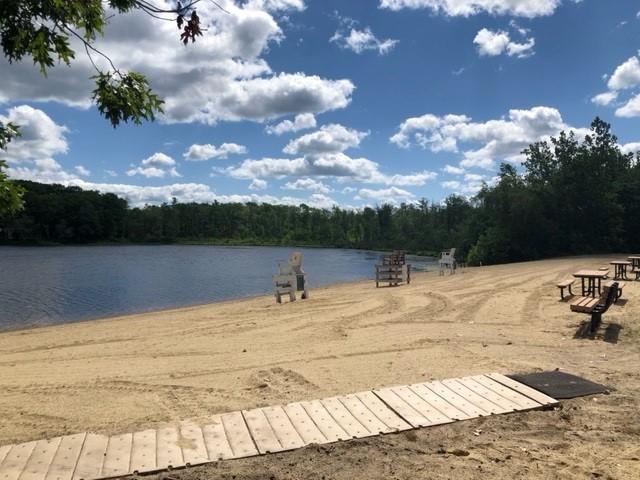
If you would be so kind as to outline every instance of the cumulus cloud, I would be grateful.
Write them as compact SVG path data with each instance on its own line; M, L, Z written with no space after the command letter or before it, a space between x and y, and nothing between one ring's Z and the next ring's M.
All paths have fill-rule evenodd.
M592 96L591 102L597 105L604 106L608 106L616 100L618 96L618 92L613 91L611 92L604 92L593 97Z
M622 153L626 154L630 153L635 154L639 152L640 152L640 142L634 142L626 144L620 146Z
M532 37L528 38L524 43L519 43L512 40L508 32L499 30L495 31L483 28L476 35L473 42L477 47L478 51L481 56L497 56L503 54L510 56L515 56L518 58L525 58L534 54L535 39Z
M240 145L235 143L222 143L219 148L211 144L193 144L182 154L186 161L203 161L215 158L226 159L230 155L247 154L247 149L244 145Z
M263 190L267 188L269 184L265 181L260 179L253 179L253 180L249 186L249 189L254 191L259 190Z
M640 93L629 100L629 101L622 106L616 110L615 115L619 117L624 117L628 118L640 116Z
M484 13L495 15L506 15L531 18L541 16L551 15L562 2L562 0L380 0L380 8L388 9L396 11L404 9L428 9L435 13L450 16L460 16L467 17L473 15ZM577 3L582 0L572 0Z
M65 171L61 165L57 161L52 158L37 158L26 163L15 165L10 164L7 170L8 175L12 178L47 183L62 183L78 179L80 178L76 175Z
M296 180L285 183L281 188L288 190L304 190L324 194L330 193L332 189L321 181L317 181L311 178L302 178Z
M457 167L450 165L447 164L442 170L446 173L457 175L463 174L465 171L463 168Z
M347 128L338 124L330 124L322 127L317 131L302 136L289 142L283 150L284 153L293 154L312 154L333 153L342 152L350 148L359 146L360 142L370 133Z
M351 100L354 84L346 79L328 79L302 73L273 72L263 56L268 49L282 41L284 35L273 13L286 14L304 9L303 1L285 0L258 0L241 3L222 0L222 4L231 14L224 13L211 2L200 2L198 12L208 31L193 44L185 48L179 41L175 25L170 22L160 22L139 11L114 15L105 29L105 36L97 40L96 47L107 53L121 70L136 70L146 75L155 91L165 100L165 113L160 119L166 122L199 122L212 125L219 121L264 120L303 113L318 113L345 107ZM51 69L47 78L43 78L30 61L24 61L9 65L4 58L0 59L0 69L3 73L3 80L0 84L0 102L21 100L54 101L77 107L90 107L93 86L90 78L95 72L80 43L74 39L71 44L78 54L71 67L60 65ZM108 68L103 59L96 55L93 60L102 68ZM160 7L174 3L160 0L156 4Z
M90 176L91 172L85 167L81 165L76 165L74 168L74 169L78 175L83 176Z
M503 160L517 162L522 160L521 151L533 142L544 140L564 130L573 130L580 136L584 136L588 130L574 128L564 122L559 110L549 107L540 106L525 110L510 109L507 117L482 123L473 121L465 115L452 115L438 116L430 114L408 119L401 124L397 133L389 140L402 148L408 148L413 144L435 152L443 151L458 152L461 144L479 144L479 148L463 150L460 165L463 169L475 167L489 169L494 167L496 161Z
M343 30L339 30L330 38L330 42L336 43L340 47L354 52L360 54L370 50L377 51L379 55L384 55L390 52L396 46L399 40L389 39L380 40L375 36L369 27L365 27L362 31L355 28L351 28L348 33Z
M177 183L158 186L148 186L117 183L96 183L87 181L79 176L90 173L81 165L76 165L73 172L66 171L52 156L67 153L68 147L65 135L67 131L66 127L57 124L43 111L26 106L20 106L9 109L5 115L0 115L0 121L19 121L23 135L10 143L7 151L3 152L3 157L9 161L7 172L11 178L29 180L45 183L54 183L107 193L112 193L127 199L132 206L139 206L169 202L175 197L181 202L248 202L297 205L302 203L319 208L327 208L336 203L325 195L315 193L307 197L277 197L269 195L218 195L210 186L200 183ZM139 170L150 169L162 170L166 174L157 176L175 176L172 172L176 165L175 160L162 153L157 153L143 160L137 167L132 168L138 174ZM256 188L266 187L266 181L257 179L253 184ZM114 177L118 175L115 171L105 170L106 175Z
M356 200L372 200L378 203L383 203L396 204L404 202L409 202L415 200L415 195L408 191L395 187L391 187L386 189L380 189L376 190L363 188L359 190L357 195L353 198Z
M142 160L138 166L134 166L126 172L127 176L141 175L147 178L164 178L165 176L178 177L182 176L176 171L176 161L166 154L158 152L143 160Z
M245 179L265 178L308 177L302 182L288 182L289 186L300 187L312 177L334 177L341 181L357 181L365 183L375 183L398 186L423 185L428 181L436 178L437 174L429 171L391 175L381 172L377 163L366 158L353 158L345 153L346 149L358 147L368 133L348 128L338 124L328 124L313 132L290 141L283 150L286 154L299 155L295 158L275 158L247 159L236 165L221 171L234 178Z
M348 180L366 183L376 183L401 186L420 186L437 177L436 172L424 171L405 175L401 174L389 175L381 172L377 163L365 158L353 158L343 153L332 153L320 155L308 155L304 157L292 159L276 159L272 158L254 159L247 159L239 165L226 169L226 173L234 178L245 179L262 178L267 177L282 178L290 176L297 177L335 177L344 181Z
M5 123L11 122L20 126L20 136L12 140L8 145L6 151L2 152L2 158L11 163L20 163L32 161L36 159L50 158L58 154L65 154L68 150L68 144L65 135L68 131L66 126L56 124L44 111L26 105L9 108L6 115L0 115L0 122Z
M316 120L314 115L310 113L296 115L293 121L287 119L275 125L268 125L264 130L269 134L281 135L290 132L296 132L304 129L315 128L316 126Z
M615 70L612 75L604 75L604 81L608 79L607 84L609 91L596 95L591 99L593 103L605 106L612 105L620 96L625 91L640 86L640 51L637 56L633 56L618 66ZM619 117L640 117L640 94L636 94L623 100L621 105L615 110L615 115Z
M631 88L640 85L640 60L638 56L633 56L616 68L613 74L609 77L608 86L611 90L619 90Z

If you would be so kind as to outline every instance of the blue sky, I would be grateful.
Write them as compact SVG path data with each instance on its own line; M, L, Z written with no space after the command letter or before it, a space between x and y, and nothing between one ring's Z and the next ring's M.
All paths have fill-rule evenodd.
M174 196L183 201L259 201L354 206L425 199L437 201L453 193L473 195L484 181L491 183L502 160L519 165L523 146L572 128L581 137L596 115L611 123L624 151L640 150L640 3L635 0L361 0L355 1L251 0L236 3L226 0L225 13L202 1L198 12L209 27L203 39L185 48L178 42L176 27L136 13L113 19L98 47L123 68L145 72L155 90L167 101L166 114L153 123L140 126L123 125L114 130L90 104L92 66L80 49L73 67L58 66L45 81L27 60L17 65L0 61L0 118L23 125L23 137L12 144L4 156L10 161L10 176L116 192L135 205L168 201Z

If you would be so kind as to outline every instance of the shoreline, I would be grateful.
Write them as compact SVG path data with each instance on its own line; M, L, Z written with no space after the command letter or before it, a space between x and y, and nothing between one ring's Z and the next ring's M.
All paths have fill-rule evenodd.
M113 247L124 246L205 246L228 247L266 247L291 248L328 249L360 251L358 252L388 253L394 251L393 249L377 248L366 248L324 245L299 243L289 244L274 242L263 242L263 243L236 241L178 240L174 241L160 242L136 242L124 241L120 242L74 243L36 242L32 243L26 242L18 242L14 243L0 242L0 247L84 247L107 246ZM406 255L437 259L439 252L413 251L406 250Z
M103 316L92 318L87 318L40 325L23 326L4 328L0 326L0 336L4 334L72 325L118 320L125 320L132 317L167 314L176 314L191 311L195 309L213 307L224 304L237 303L258 299L274 297L272 292L267 294L254 294L205 302L172 307L162 308ZM549 259L528 261L505 264L464 267L458 270L496 268L508 265L524 265L539 262L588 259L597 257L593 255L584 255L572 257L560 257ZM376 282L373 277L356 280L329 283L310 288L310 292L369 282ZM437 270L412 270L412 281L417 277L437 273ZM302 301L299 297L296 301ZM385 289L389 287L381 287Z

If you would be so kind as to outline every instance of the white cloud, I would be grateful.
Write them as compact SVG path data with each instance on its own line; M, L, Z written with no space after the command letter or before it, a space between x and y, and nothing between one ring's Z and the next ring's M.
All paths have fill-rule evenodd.
M587 130L574 128L564 122L559 110L549 107L539 106L526 110L511 109L506 119L490 120L483 123L475 122L463 115L447 115L440 117L430 114L408 119L400 125L399 131L389 139L401 148L408 148L414 144L434 152L444 151L457 152L461 143L480 145L475 149L468 149L463 151L460 168L479 168L490 169L495 166L495 162L503 160L517 162L522 160L521 151L533 142L545 140L563 130L573 130L580 136L584 136Z
M247 159L237 166L226 168L226 173L234 178L247 179L271 177L275 178L294 177L335 177L339 180L345 180L401 186L413 185L418 186L422 185L438 176L433 172L424 171L406 175L388 175L381 172L377 163L365 158L352 158L342 152L317 155L308 155L304 157L292 159L276 159L272 158L254 159Z
M560 4L562 0L380 0L380 7L392 10L411 9L428 9L435 13L441 13L448 16L462 16L466 17L482 13L488 13L494 15L507 15L531 18L541 16L551 15ZM581 0L573 0L577 2Z
M254 191L267 189L266 188L268 187L268 183L266 181L259 179L253 179L253 180L249 186L249 189Z
M27 163L15 165L11 165L7 170L8 175L12 178L47 183L63 183L69 181L79 179L77 175L66 172L60 164L55 160L51 158L42 158L40 159L34 159Z
M616 100L618 96L618 92L614 91L609 92L604 92L593 97L592 96L591 102L597 105L603 106L607 106Z
M291 0L257 0L241 3L222 0L222 5L230 14L223 12L211 2L198 3L198 13L207 30L196 42L185 47L179 40L174 23L158 21L139 11L113 15L105 30L105 35L97 40L96 47L108 54L120 69L140 71L147 76L153 89L165 100L163 120L167 122L197 122L213 124L219 121L263 120L304 113L318 113L345 107L349 104L355 86L347 79L332 80L302 73L273 72L263 57L269 47L282 41L284 35L272 13L279 12L285 16L287 12L303 10L304 2ZM60 65L51 69L46 79L28 60L9 65L5 58L0 59L0 69L3 73L3 80L0 84L0 102L17 100L54 101L77 107L90 107L93 86L90 78L95 72L80 43L74 39L71 43L77 54L72 66ZM102 68L107 68L104 60L95 54L94 61ZM173 2L158 0L156 6L170 6Z
M465 174L465 170L463 168L457 167L450 165L447 164L442 170L446 173L457 175Z
M328 209L338 205L336 201L324 194L320 193L313 193L309 198L308 205L318 208Z
M375 36L368 26L363 30L359 30L355 28L351 28L348 34L343 30L339 30L330 38L330 42L335 43L344 49L347 49L359 54L370 50L377 51L379 55L384 55L391 51L397 44L399 40L390 39L380 40Z
M91 172L88 169L81 165L76 165L74 168L74 169L78 175L83 176L90 176Z
M317 181L311 178L301 178L292 182L288 182L281 187L282 189L293 190L305 190L317 193L324 194L330 193L332 189L321 181Z
M631 153L635 154L639 152L640 152L640 142L634 142L626 144L620 146L622 153L626 154Z
M629 100L629 101L622 106L616 110L615 115L619 117L623 117L627 118L640 116L640 93Z
M9 108L6 115L0 115L0 122L6 123L11 122L19 126L21 135L10 142L7 147L6 151L2 152L2 158L12 163L20 163L32 161L36 159L50 158L54 155L68 153L68 144L65 135L68 131L67 127L55 123L44 111L26 105Z
M169 202L175 197L181 202L248 202L297 205L302 203L319 208L328 208L336 203L324 194L313 194L307 198L286 196L278 197L267 195L220 195L215 193L210 186L199 183L180 183L157 186L143 186L139 185L89 182L79 177L78 173L82 174L86 173L81 165L77 165L74 169L76 173L67 172L56 160L50 157L55 154L63 154L67 152L66 127L57 124L43 111L25 106L10 108L5 116L0 115L0 121L19 121L24 135L9 143L9 150L2 153L10 162L7 172L11 178L29 180L45 183L56 183L68 186L75 186L88 190L113 193L127 199L132 206ZM156 153L141 162L137 169L159 169L172 176L176 165L175 159L161 153ZM266 186L266 182L258 179L253 186ZM104 170L108 176L118 176L114 170Z
M289 142L283 150L284 153L293 154L317 154L342 152L350 148L359 146L360 142L370 133L366 132L361 132L354 129L350 129L338 124L330 124L321 127L319 130L302 136Z
M288 132L296 132L300 130L312 128L316 128L316 120L314 115L310 113L306 113L297 115L296 115L293 121L287 119L275 125L268 125L265 129L268 134L281 135Z
M126 172L127 176L141 175L147 178L164 178L165 176L178 177L182 176L176 171L176 163L174 159L163 153L158 152L143 160L141 162L139 166L134 166Z
M607 85L610 91L596 95L592 98L592 102L596 104L605 106L612 105L619 97L621 91L631 89L640 86L640 51L637 56L633 56L617 67L611 76L603 76L604 81L608 79ZM640 94L635 95L622 101L622 105L617 108L615 112L615 116L628 118L640 116Z
M624 64L619 65L609 79L608 84L609 89L614 90L628 89L640 85L640 61L637 56L633 56L623 63Z
M415 199L415 195L407 190L400 189L396 187L389 187L391 188L377 190L367 189L360 189L354 199L357 200L373 200L380 203L386 203L395 204L405 202L409 202Z
M484 27L478 32L473 41L477 45L478 51L481 56L495 56L503 54L510 56L515 56L518 58L525 58L534 54L533 48L535 45L535 40L532 36L523 43L519 43L512 40L508 32L502 31L492 31Z
M262 10L271 11L279 11L294 10L301 11L305 9L305 5L303 0L248 0L246 3L248 7Z
M446 190L450 190L454 193L467 196L472 196L478 193L481 189L484 183L490 184L495 182L494 178L485 175L471 174L465 174L463 180L452 180L441 182L441 186Z
M235 143L222 143L219 148L211 144L192 144L183 154L184 158L189 161L203 161L215 158L226 159L230 155L235 154L235 155L247 153L247 149L244 145L240 145Z

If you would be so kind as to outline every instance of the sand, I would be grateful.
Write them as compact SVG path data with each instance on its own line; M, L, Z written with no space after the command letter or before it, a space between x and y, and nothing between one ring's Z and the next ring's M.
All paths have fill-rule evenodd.
M466 269L442 278L435 273L415 274L411 285L378 289L369 281L313 289L308 300L278 306L272 296L0 334L0 445L84 431L113 434L224 412L359 391L371 388L491 372L531 372L558 368L617 388L612 394L565 401L560 409L505 415L415 431L218 464L172 473L171 478L299 479L310 478L640 478L640 282L627 282L622 301L605 315L605 325L621 326L614 344L615 328L593 340L572 338L577 328L588 316L571 313L566 302L560 302L556 283L582 267L600 267L615 257L581 257Z

